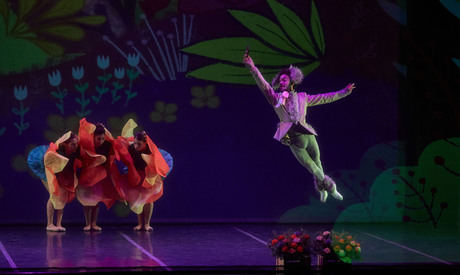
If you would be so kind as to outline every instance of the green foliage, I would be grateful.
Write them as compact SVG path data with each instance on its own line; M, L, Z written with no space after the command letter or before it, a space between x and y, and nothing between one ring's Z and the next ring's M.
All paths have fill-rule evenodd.
M418 166L401 166L388 169L378 176L371 188L368 202L359 203L350 206L343 211L336 222L406 222L429 225L433 228L455 224L460 212L459 194L460 188L458 184L460 180L460 138L451 138L436 141L428 145L420 156Z
M246 84L255 84L248 70L241 65L245 48L249 46L251 56L256 63L267 68L264 74L266 78L274 77L281 68L294 64L301 68L306 76L319 66L318 57L325 54L325 42L322 28L316 7L312 0L311 19L311 24L314 42L302 20L291 10L274 0L266 0L278 20L279 25L268 18L255 13L239 10L229 10L230 14L244 26L255 34L258 38L246 37L229 37L200 42L182 49L183 52L202 56L222 61L191 71L186 75L195 78L225 83Z
M234 17L247 28L263 40L269 44L286 52L289 52L293 54L301 55L301 51L286 37L282 29L272 21L264 17L254 13L234 10L230 10L231 15Z
M79 25L99 25L105 22L106 18L103 16L80 16L76 14L84 7L85 0L68 0L48 1L26 0L18 0L16 6L9 3L13 1L0 0L0 53L2 61L0 68L0 73L20 72L35 66L43 67L48 64L48 59L54 57L62 57L65 52L65 47L61 41L79 41L84 38L85 32Z
M295 42L297 46L298 46L304 50L313 57L317 58L311 38L308 31L304 25L301 19L293 12L289 9L284 6L273 0L267 0L270 6L284 30L288 35L290 39Z
M158 101L156 102L155 103L155 110L150 113L150 117L151 121L156 122L162 122L171 123L176 121L177 119L176 113L177 109L178 109L177 104L171 103L166 104L166 103L162 101Z
M319 195L316 191L310 195L310 201L308 205L303 204L297 207L288 210L280 217L279 222L296 223L310 222L327 223L334 222L344 208L348 206L359 203L363 203L362 207L356 212L358 216L360 210L366 217L370 217L370 205L366 204L369 200L370 187L379 175L386 170L404 163L404 159L401 158L401 153L404 152L404 145L399 142L395 141L375 145L369 148L361 158L360 165L358 169L331 171L327 174L332 177L337 184L337 188L344 197L343 201L334 200L332 197L327 200L327 207L319 201Z
M318 12L315 5L313 1L312 0L311 13L311 24L313 32L313 35L318 46L322 54L324 54L325 50L325 46L324 35L322 29Z
M184 49L184 52L195 54L200 54L203 56L207 57L235 63L241 62L243 51L247 45L251 50L251 55L254 60L263 60L265 61L264 65L270 65L272 66L287 65L306 61L304 59L287 56L266 46L258 40L250 37L237 37L235 38L223 38L201 42Z
M215 86L213 85L207 85L209 86L203 87L195 86L191 88L191 93L194 97L191 101L192 106L196 107L197 108L202 108L206 106L210 108L217 108L220 104L220 99L219 97L215 95Z
M243 84L253 84L254 80L246 68L239 66L220 63L215 64L209 65L198 69L188 73L188 77L189 76L206 80L210 80L218 82L228 83ZM271 78L275 76L279 69L273 69L271 70L266 70L264 74L266 78Z
M74 116L64 117L60 115L52 114L47 117L47 123L50 129L46 130L44 134L45 138L50 142L54 142L65 133L70 130L77 134L79 126L79 116Z

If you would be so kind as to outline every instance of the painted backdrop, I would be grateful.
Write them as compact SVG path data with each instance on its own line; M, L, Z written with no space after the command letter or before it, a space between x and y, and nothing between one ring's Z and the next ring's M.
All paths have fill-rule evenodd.
M220 222L237 221L320 222L348 221L417 223L432 228L459 225L460 142L458 33L459 27L458 1L435 1L427 6L393 0L354 0L344 1L322 0L250 0L246 1L212 0L191 1L177 0L112 1L104 0L9 1L0 0L0 144L2 152L0 182L0 223L44 223L48 193L26 165L27 153L36 146L54 141L68 130L76 130L81 116L92 122L102 122L117 137L128 118L134 118L159 147L169 152L174 159L174 168L165 181L163 197L155 204L153 222ZM246 47L268 81L282 68L291 64L300 67L307 76L298 89L312 94L340 90L352 81L357 87L350 96L331 104L309 108L308 121L316 128L324 168L336 181L345 198L341 203L331 198L322 205L312 183L312 176L296 161L288 148L273 139L277 118L241 61ZM119 202L111 210L101 209L101 222L135 222L135 216ZM64 223L83 222L82 206L75 200L65 208Z

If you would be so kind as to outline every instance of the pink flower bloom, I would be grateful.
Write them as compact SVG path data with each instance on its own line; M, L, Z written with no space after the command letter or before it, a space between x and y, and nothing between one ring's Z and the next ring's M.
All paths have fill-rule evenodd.
M320 235L316 237L316 240L321 241L323 240L323 236Z
M330 232L328 231L324 231L323 233L323 237L324 236L326 237L330 235Z
M293 242L298 243L300 242L300 238L297 237L293 239Z
M324 253L328 254L332 251L328 248L325 248L323 249Z

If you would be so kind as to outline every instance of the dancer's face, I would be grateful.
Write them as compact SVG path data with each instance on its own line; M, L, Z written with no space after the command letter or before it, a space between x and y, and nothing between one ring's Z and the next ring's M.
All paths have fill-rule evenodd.
M139 152L141 152L145 150L146 148L146 142L142 141L143 140L134 139L134 141L133 145L135 150Z
M69 155L76 152L76 151L78 147L78 139L76 138L72 138L69 142L65 143L64 143L66 154Z
M99 147L100 146L104 143L105 139L105 134L101 134L99 135L94 135L94 143L95 147Z
M279 86L281 91L285 91L289 89L288 88L290 84L290 77L286 74L282 74L279 79Z

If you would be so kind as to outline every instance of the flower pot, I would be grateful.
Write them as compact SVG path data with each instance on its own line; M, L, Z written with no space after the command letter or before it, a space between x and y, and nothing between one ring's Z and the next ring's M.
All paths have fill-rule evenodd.
M311 269L314 270L322 270L324 262L324 259L323 255L317 254L312 254L311 261Z
M277 272L278 271L284 271L286 275L287 274L305 274L309 272L311 264L311 259L309 255L285 255L282 257L276 257Z

